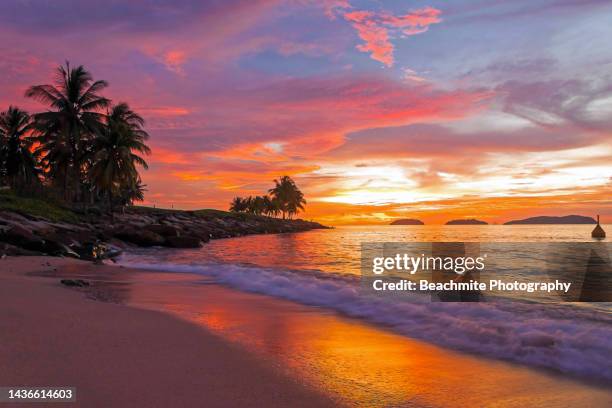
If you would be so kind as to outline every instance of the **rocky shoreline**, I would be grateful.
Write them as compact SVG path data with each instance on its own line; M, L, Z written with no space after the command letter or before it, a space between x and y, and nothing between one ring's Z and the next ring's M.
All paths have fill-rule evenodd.
M289 220L212 210L187 211L155 209L142 207L134 207L121 214L115 214L113 218L106 215L78 215L78 221L52 220L42 216L29 214L21 211L0 210L0 256L15 255L37 255L68 256L83 259L111 258L119 254L124 249L131 247L149 247L158 246L176 248L198 248L211 239L227 238L253 234L297 232L329 228L315 222L300 220Z

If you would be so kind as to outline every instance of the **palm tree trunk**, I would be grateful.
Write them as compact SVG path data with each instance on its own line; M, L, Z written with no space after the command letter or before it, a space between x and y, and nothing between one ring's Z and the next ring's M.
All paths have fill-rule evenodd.
M64 171L63 180L63 192L64 200L66 200L66 202L69 202L68 191L67 184L68 186L69 169L69 165L70 164L66 163Z
M111 222L115 223L114 222L114 217L113 200L112 193L110 190L108 193L109 208L110 210Z

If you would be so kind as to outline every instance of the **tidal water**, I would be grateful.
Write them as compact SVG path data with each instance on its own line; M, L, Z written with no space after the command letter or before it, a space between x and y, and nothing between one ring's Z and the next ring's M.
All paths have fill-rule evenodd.
M612 382L612 305L607 302L569 302L557 293L529 294L519 293L483 294L483 302L463 303L433 301L431 295L420 293L407 293L400 296L383 296L364 291L361 279L362 243L401 243L407 245L430 242L456 242L477 243L480 253L487 253L494 276L505 280L538 281L561 277L550 273L550 259L567 257L567 251L595 247L604 258L611 253L611 240L593 241L590 237L591 225L504 226L490 225L486 226L354 226L292 234L260 235L210 241L202 249L176 250L154 248L126 253L119 262L124 265L154 270L195 273L210 281L243 291L252 292L328 309L376 325L392 332L446 347L606 382ZM604 226L608 233L612 233L612 226Z

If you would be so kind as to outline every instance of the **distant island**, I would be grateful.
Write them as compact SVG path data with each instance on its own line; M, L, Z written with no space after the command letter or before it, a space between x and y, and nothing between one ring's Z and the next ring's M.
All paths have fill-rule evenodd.
M488 225L488 223L487 222L475 219L460 219L456 220L452 220L447 222L446 225Z
M595 224L597 223L595 219L591 217L582 216L578 215L569 215L567 216L540 216L528 218L520 220L514 220L506 222L504 225L525 224L531 224L529 225L538 224Z
M399 219L390 223L390 225L423 225L425 224L421 221L417 219Z

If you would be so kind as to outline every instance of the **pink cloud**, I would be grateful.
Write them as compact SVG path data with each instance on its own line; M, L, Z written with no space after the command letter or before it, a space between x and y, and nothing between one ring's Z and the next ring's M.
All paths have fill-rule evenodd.
M407 35L411 35L420 33L426 31L430 25L441 22L440 16L441 12L440 10L430 7L425 7L425 8L414 10L404 15L399 16L395 16L391 14L382 15L381 19L384 23L396 28L400 28Z
M350 4L348 0L323 0L322 5L324 9L326 15L332 20L336 18L336 14L338 10L347 9L351 8Z
M438 23L441 21L440 17L441 11L431 7L425 7L425 8L413 10L406 14L397 16L387 12L377 12L357 10L344 12L343 18L351 23L364 43L357 46L358 50L363 52L370 53L372 59L380 62L389 67L394 64L394 46L390 40L392 36L397 35L409 36L419 34L427 31L430 25Z
M362 52L371 53L371 58L382 63L387 66L392 66L394 61L393 54L394 48L389 39L388 29L376 22L373 13L364 11L347 12L344 16L346 20L352 22L359 36L364 42L364 44L358 44L357 49Z
M162 57L164 63L168 69L179 74L183 74L182 66L187 59L187 55L184 51L176 50L172 50L165 53Z

